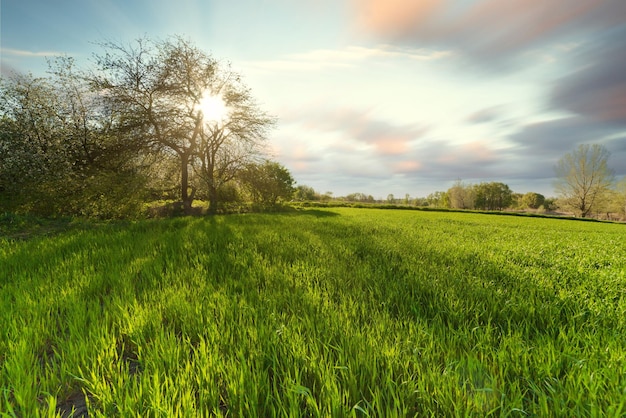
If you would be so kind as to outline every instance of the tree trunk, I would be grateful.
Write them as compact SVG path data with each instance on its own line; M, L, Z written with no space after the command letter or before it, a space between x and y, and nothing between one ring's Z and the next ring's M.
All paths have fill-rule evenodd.
M189 156L186 154L180 154L181 162L181 197L183 208L185 214L191 214L192 202L193 196L190 196L188 191L189 187L189 169L188 165L189 161Z
M208 212L209 214L213 215L217 213L218 200L218 196L215 178L215 167L213 162L215 161L215 157L214 153L205 155L205 159L203 162L203 169L205 176L208 192L209 203Z
M213 215L217 213L218 198L217 193L217 189L213 184L209 184L209 205L208 212Z

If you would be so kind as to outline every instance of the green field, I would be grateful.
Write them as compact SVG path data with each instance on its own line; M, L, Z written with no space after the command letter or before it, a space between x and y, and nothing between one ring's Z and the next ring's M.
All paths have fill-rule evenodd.
M11 234L0 239L0 410L7 416L68 416L71 409L94 416L214 416L434 416L564 416L626 416L626 225L474 214L368 209L339 208L303 210L279 214L253 214L98 224L83 223L45 234Z

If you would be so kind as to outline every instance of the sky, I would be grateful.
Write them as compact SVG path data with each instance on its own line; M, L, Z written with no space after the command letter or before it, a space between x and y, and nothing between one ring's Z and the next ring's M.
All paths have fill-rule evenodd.
M565 153L573 151L579 144L603 144L611 153L609 164L618 180L626 176L626 0L122 0L0 0L1 75L17 72L45 75L46 59L59 55L72 55L81 66L93 65L93 55L104 52L97 44L107 40L127 44L140 37L162 39L178 34L239 72L263 109L279 120L267 143L273 158L289 169L298 184L340 196L358 192L385 199L388 195L420 197L449 188L457 179L467 183L504 182L516 193L536 192L554 197L554 166Z

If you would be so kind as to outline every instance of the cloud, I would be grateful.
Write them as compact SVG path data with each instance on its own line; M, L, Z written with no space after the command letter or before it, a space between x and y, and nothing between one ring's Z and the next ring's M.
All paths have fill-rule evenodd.
M413 61L430 61L442 59L450 55L450 51L421 48L399 48L395 46L385 44L374 47L350 46L338 49L319 49L301 53L287 55L275 60L251 61L244 64L247 68L277 71L318 71L328 69L357 67L367 60L384 60L397 59Z
M421 162L416 160L406 160L400 161L394 164L393 165L393 171L396 173L412 173L421 171L423 166Z
M288 123L297 123L307 130L341 133L344 138L354 142L358 145L372 148L377 154L390 155L403 154L409 150L412 143L424 135L428 128L414 124L395 124L383 119L376 118L371 110L341 109L318 109L295 113L282 118Z
M370 192L381 186L375 186L380 182L388 182L395 176L405 177L413 175L420 170L422 164L417 151L427 132L427 128L418 124L405 124L389 121L378 115L371 109L339 108L328 107L324 104L313 105L285 112L281 118L280 134L274 140L281 160L292 170L296 179L300 182L327 190L333 190L339 193L347 193L361 190ZM334 185L324 182L324 178L338 182ZM340 182L346 183L345 189L337 190Z
M461 51L467 56L488 65L509 60L528 50L565 36L597 31L623 24L626 19L626 3L622 0L505 0L477 0L466 2L447 0L414 1L410 0L353 0L355 19L361 29L384 39L408 45L436 45Z
M442 51L436 51L424 49L406 49L400 48L390 45L380 45L376 47L348 46L341 49L321 49L299 54L292 54L289 57L295 60L311 62L325 62L330 61L334 62L353 63L364 60L375 58L400 58L421 61L426 61L438 59L447 56L450 52Z
M626 178L626 136L621 136L608 141L605 144L611 155L608 161L608 166L613 169L616 177L616 179Z
M2 48L0 51L1 55L33 58L37 58L54 56L65 55L61 52L51 51L34 51L14 49L6 48Z
M358 13L357 18L360 25L372 31L389 35L393 37L406 35L412 28L417 26L424 22L441 8L444 1L440 0L424 0L420 1L408 0L358 0L354 2Z
M598 143L606 140L616 132L616 126L602 123L578 117L568 117L527 124L521 127L519 131L508 138L531 157L535 157L549 155L555 157L570 151L580 144L587 143Z
M493 106L478 111L471 114L467 119L468 122L472 124L479 124L491 122L498 120L501 116L503 112L503 106Z
M616 123L626 126L626 42L626 28L615 31L590 45L589 49L579 54L577 61L585 64L579 70L558 80L552 92L550 99L550 104L555 107L602 122Z
M624 135L620 135L620 127L615 124L604 123L589 118L573 117L566 117L558 119L526 124L521 126L518 132L509 136L509 140L515 145L512 151L511 161L520 161L511 163L520 167L516 177L521 179L548 178L554 176L554 166L561 157L581 144L604 144L612 154L610 166L616 169L616 174L626 174L626 142Z

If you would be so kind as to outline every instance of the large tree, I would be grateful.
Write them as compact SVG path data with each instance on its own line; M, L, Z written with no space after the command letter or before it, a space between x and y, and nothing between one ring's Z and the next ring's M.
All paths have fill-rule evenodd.
M255 145L265 139L265 131L272 121L253 101L249 91L241 82L239 76L230 70L223 70L217 60L182 38L177 37L162 41L141 39L130 45L103 43L105 53L97 56L99 70L92 78L93 84L103 97L121 116L120 128L129 132L148 149L177 159L180 170L180 198L186 211L190 210L197 185L190 176L196 171L207 183L213 212L217 204L219 181L225 182L232 178L234 168L249 155L257 153L258 149Z
M558 162L555 168L556 175L555 188L561 199L562 205L566 208L574 211L578 216L587 217L601 200L602 196L610 190L613 180L613 173L608 167L607 163L610 153L604 146L597 144L581 144L573 151L564 155Z

